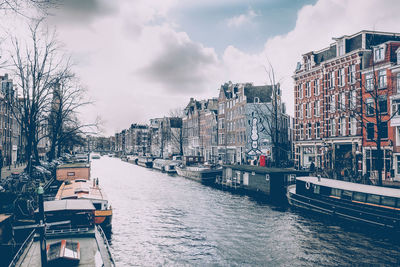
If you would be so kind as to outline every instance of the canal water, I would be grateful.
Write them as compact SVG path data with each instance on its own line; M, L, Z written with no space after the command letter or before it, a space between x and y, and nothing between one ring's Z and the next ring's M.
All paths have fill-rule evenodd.
M253 198L223 191L177 176L170 176L164 173L131 164L116 158L103 157L92 161L92 177L98 177L101 185L107 194L114 211L112 232L110 236L111 247L118 266L200 265L235 266L239 265L268 266L338 266L361 265L400 265L400 243L397 238L380 233L334 222L314 216L294 212L287 208L277 207Z

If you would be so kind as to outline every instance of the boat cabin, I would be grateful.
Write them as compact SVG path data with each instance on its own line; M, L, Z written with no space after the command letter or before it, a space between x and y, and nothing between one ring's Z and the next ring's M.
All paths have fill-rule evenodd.
M202 156L185 156L184 159L184 164L188 166L196 164L203 164L204 162L204 157Z
M253 192L257 192L268 196L271 200L278 201L286 201L286 194L287 186L295 183L296 177L308 175L310 172L292 169L276 168L269 168L260 166L246 165L223 165L223 176L220 178L219 183L232 188L238 188Z
M300 195L311 196L318 196L349 201L356 203L383 208L400 210L400 189L360 184L330 179L314 177L299 177L296 181L296 193Z
M78 179L89 180L90 178L90 165L87 163L73 163L69 164L64 164L57 167L56 172L56 179L59 181L69 181Z

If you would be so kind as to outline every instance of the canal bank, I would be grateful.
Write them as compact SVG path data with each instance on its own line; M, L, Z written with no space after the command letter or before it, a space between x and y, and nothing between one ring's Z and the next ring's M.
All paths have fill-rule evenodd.
M266 265L271 266L340 265L344 266L360 264L389 265L399 264L400 244L378 233L371 235L361 230L334 222L300 214L262 202L255 201L250 197L219 190L178 176L171 176L160 172L124 162L116 158L103 157L92 162L92 177L99 178L111 201L114 210L113 227L111 235L111 245L117 266L189 265Z

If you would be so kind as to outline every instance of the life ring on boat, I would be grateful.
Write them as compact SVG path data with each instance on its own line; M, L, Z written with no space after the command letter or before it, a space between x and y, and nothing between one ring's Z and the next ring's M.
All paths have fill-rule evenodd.
M310 188L310 182L306 182L305 186L308 191Z

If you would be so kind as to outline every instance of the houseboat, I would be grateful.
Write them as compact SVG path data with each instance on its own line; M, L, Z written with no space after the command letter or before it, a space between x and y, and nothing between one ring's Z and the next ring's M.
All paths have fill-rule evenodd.
M223 165L223 172L221 177L217 177L216 184L222 188L245 193L256 193L263 197L266 197L273 201L287 204L286 194L288 186L295 183L296 177L309 175L309 171L303 171L287 168L272 168L260 166L246 165Z
M217 168L214 168L202 166L187 166L179 165L181 166L176 166L176 171L178 175L184 177L200 182L204 184L210 184L214 183L217 176L222 174L222 169L221 167Z
M137 164L140 166L148 168L152 168L153 164L153 158L151 157L140 156L138 159Z
M115 263L112 255L105 235L101 227L94 224L94 216L95 208L89 200L58 200L44 202L45 225L44 236L42 231L33 230L14 257L9 266L19 266L23 267L34 266L98 266L114 267ZM41 250L41 242L43 245L43 250Z
M172 160L162 159L155 159L153 162L153 168L164 172L171 173L176 173L176 166L180 164L182 162Z
M289 187L287 192L289 204L296 208L307 210L347 220L358 222L375 226L393 229L397 232L400 230L400 189L360 184L336 180L317 177L298 177L295 184Z
M82 179L76 179L78 180L67 181L62 184L59 189L55 198L55 200L76 199L87 199L91 201L96 209L95 214L95 222L100 225L104 228L110 228L112 220L112 209L108 202L106 195L103 190L99 186L98 179L93 179L93 181L89 181Z
M56 179L61 182L65 181L69 181L77 179L90 180L90 166L91 165L86 162L78 162L80 163L75 163L65 164L58 166L56 170Z

